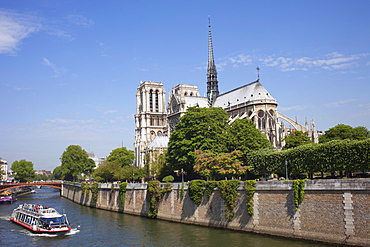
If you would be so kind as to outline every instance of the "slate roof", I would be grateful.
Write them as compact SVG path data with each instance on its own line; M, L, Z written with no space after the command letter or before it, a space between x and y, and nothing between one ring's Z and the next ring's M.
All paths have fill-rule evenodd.
M184 97L185 101L186 108L195 106L202 107L208 107L208 99L205 97L196 97L186 96Z
M257 103L260 101L266 103L266 102L273 103L277 104L277 102L269 92L261 84L258 79L257 81L250 83L225 93L218 96L215 101L213 107L220 107L225 108L240 104L247 103Z

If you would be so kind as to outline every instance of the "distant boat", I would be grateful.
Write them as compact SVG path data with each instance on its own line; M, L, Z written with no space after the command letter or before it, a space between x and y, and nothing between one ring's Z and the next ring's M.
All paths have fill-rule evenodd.
M12 221L34 232L45 233L51 233L70 232L71 228L65 214L61 214L57 212L54 208L44 206L36 204L29 204L25 203L12 211L10 219Z
M36 190L33 189L29 192L33 193L36 193Z
M12 193L8 191L3 191L5 192L0 193L0 204L11 203L12 203L17 200L16 196L12 194Z

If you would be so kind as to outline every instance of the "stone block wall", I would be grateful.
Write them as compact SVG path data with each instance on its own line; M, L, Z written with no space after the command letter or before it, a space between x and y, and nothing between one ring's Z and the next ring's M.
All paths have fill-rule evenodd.
M345 179L343 180L314 180L305 182L305 197L298 210L295 210L292 181L257 182L254 197L254 213L251 217L247 212L247 205L246 193L242 184L238 188L239 195L234 218L230 221L225 218L224 203L217 188L209 198L205 195L200 205L195 205L189 197L185 185L185 195L181 197L181 184L172 183L172 192L167 193L159 203L158 214L157 218L184 223L217 227L296 238L359 246L370 246L370 179ZM119 198L119 189L118 184L111 190L111 184L100 184L97 202L93 204L91 192L83 194L79 184L73 185L64 183L62 191L62 196L82 205L93 206L98 208L131 214L147 216L148 212L149 200L145 184L128 184L123 207Z

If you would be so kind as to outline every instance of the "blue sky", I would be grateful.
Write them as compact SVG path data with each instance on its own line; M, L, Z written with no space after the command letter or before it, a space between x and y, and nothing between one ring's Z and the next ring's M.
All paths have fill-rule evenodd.
M162 81L168 93L173 86L181 83L197 85L202 95L206 93L206 70L208 51L208 14L211 18L214 49L220 91L224 92L251 82L257 79L256 66L260 68L261 82L279 103L278 110L303 124L314 119L317 130L326 130L340 123L370 128L370 31L370 1L363 0L351 1L332 0L294 1L159 1L122 1L22 0L15 1L1 0L0 5L0 117L0 156L10 164L16 160L25 159L34 163L34 168L51 170L60 165L60 156L69 145L79 145L87 151L92 151L99 157L107 156L113 149L123 146L133 150L134 132L135 94L140 81Z

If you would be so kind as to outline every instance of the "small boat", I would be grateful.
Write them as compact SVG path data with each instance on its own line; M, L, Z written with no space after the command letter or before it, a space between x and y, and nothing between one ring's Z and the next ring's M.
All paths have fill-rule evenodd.
M0 203L12 203L18 199L12 194L12 193L8 191L3 191L5 192L0 193Z
M49 233L70 232L71 228L67 218L65 214L61 214L57 212L54 208L44 206L37 204L30 204L24 203L17 208L13 210L11 215L10 220L16 223L25 227L34 232L43 233Z

